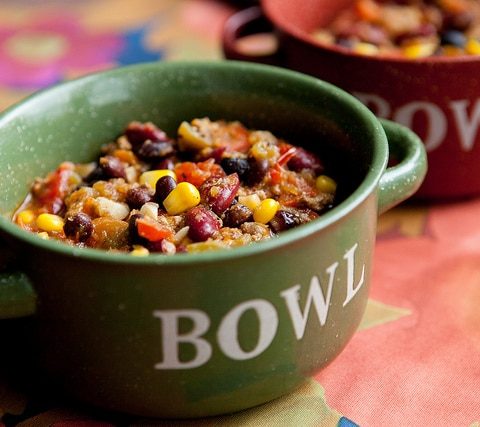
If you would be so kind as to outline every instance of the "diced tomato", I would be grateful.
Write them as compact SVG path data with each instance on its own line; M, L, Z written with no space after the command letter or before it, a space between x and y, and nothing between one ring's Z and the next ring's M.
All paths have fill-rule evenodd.
M42 208L46 209L50 213L58 214L62 209L64 204L63 199L65 196L69 187L68 182L73 172L73 164L69 162L64 162L52 173L48 175L44 182L42 182L40 186L34 190L37 199Z
M279 201L282 205L292 207L297 207L301 201L305 196L316 196L316 191L314 186L302 177L293 172L284 170L280 184L282 193L279 198Z
M186 181L194 185L198 188L208 179L212 177L218 177L225 176L225 173L220 165L216 164L214 159L210 159L202 162L184 162L180 163L175 166L175 173L176 173L178 182Z
M288 163L289 160L296 154L297 148L293 147L290 147L287 151L283 152L278 159L277 162L278 165L282 166Z
M282 140L279 140L278 143L279 150L281 155L283 154L289 150L294 146Z
M226 142L227 150L231 151L235 151L245 153L250 149L249 136L249 131L241 124L237 122L233 122L228 125L228 133L230 137Z
M292 173L288 173L286 182L293 187L297 189L298 193L306 195L313 196L317 193L313 182L311 183L307 182L304 178L296 174Z
M150 241L154 242L159 241L163 239L171 239L174 234L171 228L147 218L140 218L136 220L137 231L140 236Z
M375 22L380 18L381 14L381 8L375 1L371 0L360 0L355 3L355 10L358 15L360 20L370 22Z
M279 201L283 206L292 207L297 207L301 199L301 195L289 194L284 194L286 195L282 195L279 199Z
M280 184L282 179L282 174L281 167L277 165L275 165L275 166L271 168L269 172L270 176L270 181L272 185Z

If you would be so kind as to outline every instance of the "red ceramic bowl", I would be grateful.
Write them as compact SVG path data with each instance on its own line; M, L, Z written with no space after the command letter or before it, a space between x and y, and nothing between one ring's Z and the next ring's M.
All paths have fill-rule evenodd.
M432 199L447 199L480 195L480 70L480 56L444 57L432 57L414 60L360 55L340 47L323 45L311 36L312 30L329 22L341 8L347 7L353 0L261 0L261 7L250 8L233 15L227 22L224 29L223 42L224 53L227 58L271 63L313 75L336 85L352 93L372 109L377 116L388 118L405 125L415 131L424 142L428 153L429 169L426 179L416 197ZM245 35L273 30L280 49L261 56L242 52L237 41Z

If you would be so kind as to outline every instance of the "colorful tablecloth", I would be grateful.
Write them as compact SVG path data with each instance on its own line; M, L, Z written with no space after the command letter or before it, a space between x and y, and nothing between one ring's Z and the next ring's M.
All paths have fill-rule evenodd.
M296 392L263 406L228 416L188 421L145 420L100 412L58 395L46 385L36 384L28 369L28 350L22 347L22 331L28 330L28 320L0 321L0 425L41 426L151 426L155 425L236 426L480 426L480 200L473 199L454 203L422 205L406 203L380 217L370 300L361 327L341 355L327 368ZM42 0L1 0L0 5L0 110L40 88L96 70L145 61L184 59L221 59L220 36L223 22L242 2L231 3L212 0Z

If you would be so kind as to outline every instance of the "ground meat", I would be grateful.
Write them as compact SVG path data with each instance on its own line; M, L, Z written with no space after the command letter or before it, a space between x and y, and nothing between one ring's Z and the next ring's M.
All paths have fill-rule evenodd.
M271 233L270 229L267 225L254 222L246 222L241 224L240 228L243 233L250 235L253 241L257 241L271 237Z

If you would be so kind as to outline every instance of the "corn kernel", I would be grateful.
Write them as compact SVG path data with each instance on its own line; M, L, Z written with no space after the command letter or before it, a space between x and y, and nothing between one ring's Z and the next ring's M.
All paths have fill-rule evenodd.
M33 211L29 209L27 209L22 211L17 214L17 222L20 224L29 224L33 223L35 219L35 215Z
M239 196L238 201L241 204L247 207L252 211L253 211L260 205L261 201L258 195L256 194L250 194L252 195L243 196Z
M177 131L179 138L178 144L181 151L192 150L198 151L206 147L212 146L213 142L208 135L203 135L201 131L197 126L193 126L189 122L184 121L180 125Z
M254 221L259 223L266 224L274 217L280 206L280 205L275 199L267 198L261 202L259 206L254 210L253 215Z
M159 170L155 170L147 171L141 174L139 178L139 183L142 185L146 185L151 188L155 189L156 182L163 176L171 176L176 182L177 178L176 175L173 171L166 169Z
M277 160L280 155L280 152L278 146L267 140L262 140L257 142L251 147L250 151L250 155L252 155L255 159L260 160L268 160L274 162Z
M465 45L465 50L468 54L475 55L479 55L480 53L480 40L479 40L475 38L468 38L468 39Z
M437 46L433 43L417 42L418 43L413 43L406 46L402 48L402 52L405 57L411 59L427 57L433 54Z
M374 55L378 53L379 52L379 48L373 44L369 43L361 42L359 42L354 45L353 50L356 53L364 55Z
M328 176L324 175L319 175L321 176L318 176L315 183L316 187L319 192L328 193L332 194L335 193L337 185L335 181L336 180L334 180Z
M176 215L186 211L191 208L197 206L200 202L200 195L198 189L194 185L190 183L185 181L178 184L169 194L164 200L163 204L169 215Z
M131 256L141 257L144 256L148 256L150 252L149 251L148 249L140 245L134 245L133 249L130 253Z
M442 55L447 56L456 56L461 55L464 53L462 48L456 46L450 45L444 45L446 46L442 46Z
M60 216L52 214L47 213L43 213L38 216L36 220L36 224L38 228L44 231L51 232L59 232L63 230L64 220Z
M49 240L49 236L47 232L43 231L45 232L39 232L37 233L38 237L39 237L44 240Z

